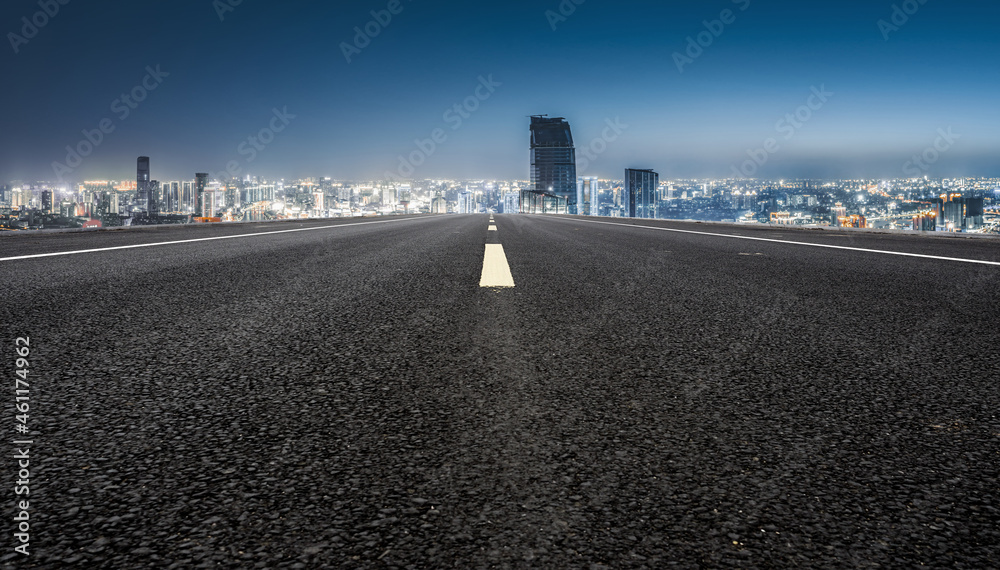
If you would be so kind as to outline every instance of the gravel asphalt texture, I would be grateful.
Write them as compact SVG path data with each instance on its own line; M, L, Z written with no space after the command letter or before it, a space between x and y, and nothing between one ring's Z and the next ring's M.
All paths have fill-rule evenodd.
M15 446L4 442L3 567L370 568L956 567L1000 568L1000 267L654 230L640 225L1000 261L1000 241L790 230L666 222L593 223L578 218L496 215L497 232L487 232L487 215L454 215L356 220L0 236L0 257L300 228L310 231L0 262L0 324L8 378L14 378L14 338L31 337L31 556L13 553ZM479 288L485 242L502 243L517 287L510 289ZM12 379L3 407L14 425Z

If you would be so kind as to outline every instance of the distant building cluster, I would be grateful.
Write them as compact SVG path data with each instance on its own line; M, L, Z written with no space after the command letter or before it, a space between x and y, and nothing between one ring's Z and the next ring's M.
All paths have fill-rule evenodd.
M520 193L520 204L505 201L499 209L506 212L567 214L653 219L678 219L860 228L872 227L926 231L998 232L996 215L986 215L987 206L996 207L1000 199L1000 180L987 178L931 181L927 179L818 181L814 180L768 181L737 179L703 181L695 180L660 181L658 173L651 169L625 168L623 180L600 180L594 177L576 178L575 151L570 125L565 119L537 115L530 118L530 182Z
M858 180L700 180L686 179L662 180L654 169L625 168L621 180L577 176L576 154L571 127L564 117L530 116L529 180L338 180L328 177L273 181L254 176L216 180L206 173L195 173L193 179L162 182L153 178L150 156L137 157L135 180L100 180L66 184L14 181L0 186L0 230L106 227L138 225L392 215L411 213L484 213L564 214L649 219L669 219L786 225L900 229L922 231L1000 233L1000 178Z

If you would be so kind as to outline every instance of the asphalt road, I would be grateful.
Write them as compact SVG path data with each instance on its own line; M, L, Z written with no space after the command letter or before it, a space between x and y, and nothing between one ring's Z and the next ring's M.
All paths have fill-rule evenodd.
M30 336L30 557L14 553L16 446L7 442L0 465L4 527L0 564L17 567L117 567L571 568L937 566L1000 567L1000 296L1000 266L860 251L866 249L999 262L1000 242L654 222L499 215L491 232L487 215L358 220L0 237L0 327L8 378L14 378L14 338ZM502 244L515 288L479 287L486 243ZM255 236L25 259L11 257L245 233ZM7 391L8 440L16 439L12 389Z

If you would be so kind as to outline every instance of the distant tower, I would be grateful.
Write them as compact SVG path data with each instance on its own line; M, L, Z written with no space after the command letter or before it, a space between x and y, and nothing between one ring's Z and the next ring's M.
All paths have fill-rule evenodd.
M141 156L137 160L137 184L136 188L137 194L137 199L141 206L145 207L147 213L151 213L152 200L150 184L150 161L149 157Z
M652 170L626 169L625 174L625 192L627 203L627 217L636 218L656 218L656 193L659 183L658 174Z
M478 209L473 192L466 190L458 194L458 211L463 214L476 213Z
M155 180L148 181L148 188L147 192L148 196L147 203L147 216L151 218L155 218L159 215L160 182Z
M577 214L577 182L574 145L570 125L562 118L551 118L542 115L531 117L530 166L531 185L534 191L558 195L566 200L568 213Z
M206 215L205 211L206 209L205 193L208 181L208 173L196 173L195 186L194 190L196 203L195 214L196 217L211 217L211 215Z
M166 207L166 211L170 212L174 212L178 211L179 207L180 183L175 181L168 183L165 194Z
M578 179L577 184L577 213L580 215L588 215L595 216L599 215L599 194L598 179L595 177L583 177Z
M189 181L181 182L181 194L179 200L179 209L183 211L193 211L193 206L195 201L192 195L193 191L193 183Z
M46 213L51 213L53 205L53 192L50 190L43 190L41 194L42 211Z

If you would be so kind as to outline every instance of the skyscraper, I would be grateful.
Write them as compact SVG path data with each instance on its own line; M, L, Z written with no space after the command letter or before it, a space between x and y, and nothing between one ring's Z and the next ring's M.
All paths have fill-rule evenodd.
M208 181L208 173L196 173L195 185L194 190L195 194L196 206L194 213L196 217L211 217L211 213L206 214L206 209L211 209L211 204L206 204L205 193Z
M566 200L568 212L572 214L577 213L577 182L574 144L569 123L562 118L551 118L542 115L531 117L531 135L530 150L531 171L530 175L532 188L535 192L542 192L559 196Z
M165 193L166 211L171 212L176 212L179 210L180 196L180 183L176 181L167 184L165 188Z
M627 202L627 217L636 218L656 218L656 193L659 183L658 174L652 170L632 169L625 169L625 194Z
M149 157L141 156L137 160L137 179L136 194L139 207L144 208L147 213L151 213L153 202L150 189L150 161Z
M584 177L577 180L577 210L579 215L599 215L598 180L596 177Z
M152 180L147 183L147 217L154 218L158 216L159 212L159 205L160 185L159 181Z
M467 214L468 213L475 213L478 209L478 205L476 202L474 193L468 190L466 190L459 193L458 200L458 209L459 213Z
M195 199L193 196L193 182L189 181L183 181L181 184L181 196L179 200L180 209L184 212L194 212Z

